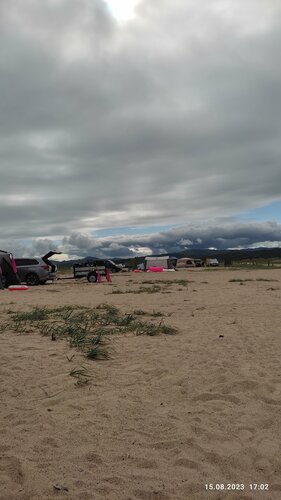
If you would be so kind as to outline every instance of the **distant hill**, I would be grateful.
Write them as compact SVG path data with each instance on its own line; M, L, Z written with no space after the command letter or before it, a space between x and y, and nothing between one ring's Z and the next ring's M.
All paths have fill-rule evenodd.
M213 258L217 258L220 262L224 262L224 260L233 261L265 259L281 259L281 248L268 248L260 247L262 248L235 250L221 250L199 249L194 249L186 250L177 253L173 253L172 257L181 258L186 257L202 259L203 260L208 257ZM75 263L96 260L100 258L89 256L83 258L74 260L58 261L53 261L57 264L58 268L69 268ZM144 261L145 256L140 257L130 258L110 258L115 262L127 265L131 267L135 267L140 263ZM168 254L160 254L164 256Z

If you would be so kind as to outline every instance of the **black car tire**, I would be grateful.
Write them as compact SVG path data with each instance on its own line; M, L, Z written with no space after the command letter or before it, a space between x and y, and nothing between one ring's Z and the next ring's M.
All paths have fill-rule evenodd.
M39 285L46 285L47 281L46 280L38 282L41 284Z
M30 286L37 286L39 283L39 278L37 274L35 273L28 273L25 279L27 285Z
M95 272L91 272L87 275L87 279L89 283L96 283L97 281L97 273Z

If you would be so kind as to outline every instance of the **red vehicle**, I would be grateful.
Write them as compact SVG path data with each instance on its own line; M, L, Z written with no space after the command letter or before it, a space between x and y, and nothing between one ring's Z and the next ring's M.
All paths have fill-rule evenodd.
M12 254L2 250L0 250L0 289L6 288L11 285L15 285L20 284L20 279L18 275L15 261Z

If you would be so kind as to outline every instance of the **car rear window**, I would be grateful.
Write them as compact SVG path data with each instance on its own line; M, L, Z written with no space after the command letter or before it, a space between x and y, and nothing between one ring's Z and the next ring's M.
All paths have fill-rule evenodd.
M29 266L38 265L38 261L35 259L22 258L18 259L15 259L16 265L19 266Z

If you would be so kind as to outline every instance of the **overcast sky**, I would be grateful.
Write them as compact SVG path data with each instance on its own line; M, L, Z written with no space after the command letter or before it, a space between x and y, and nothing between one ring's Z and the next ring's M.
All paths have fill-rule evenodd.
M281 2L273 0L139 0L0 0L0 248L12 251L17 255L39 255L55 245L68 256L98 255L115 256L135 255L196 247L233 248L243 246L281 246L281 173L280 156L281 68L279 63L281 44Z

